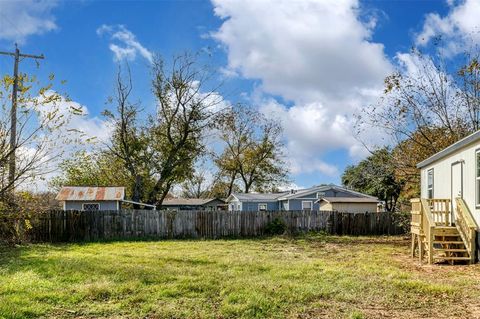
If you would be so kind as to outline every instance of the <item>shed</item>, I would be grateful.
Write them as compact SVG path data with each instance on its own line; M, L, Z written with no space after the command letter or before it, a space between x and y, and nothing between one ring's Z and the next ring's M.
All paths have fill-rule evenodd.
M335 211L353 213L377 212L377 207L379 202L377 199L369 197L323 197L317 201L320 206L320 210L325 211Z
M111 210L120 210L123 203L137 204L154 209L154 205L145 204L131 201L125 199L125 187L101 187L79 186L63 186L56 197L56 200L63 202L63 210L70 210L94 211Z
M212 211L217 210L226 210L226 204L224 200L217 198L208 198L204 199L198 198L171 198L163 200L162 207L168 210L208 210Z
M88 187L66 186L60 189L60 191L56 197L57 200L63 202L64 210L85 210L89 211L108 210L120 210L122 200L124 199L125 191L125 187Z

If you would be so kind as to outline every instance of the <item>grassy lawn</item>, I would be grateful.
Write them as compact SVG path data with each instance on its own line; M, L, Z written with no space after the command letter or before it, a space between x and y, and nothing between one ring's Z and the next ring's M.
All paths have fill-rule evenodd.
M258 240L123 242L53 245L34 245L12 249L0 248L0 318L97 318L102 317L127 318L480 318L480 266L422 266L408 257L408 241L400 237L338 237L315 235L295 238L280 237Z

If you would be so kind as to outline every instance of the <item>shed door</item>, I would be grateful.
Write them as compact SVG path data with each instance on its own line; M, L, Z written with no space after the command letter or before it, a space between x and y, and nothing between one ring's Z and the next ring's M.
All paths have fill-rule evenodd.
M463 198L463 162L459 161L452 164L451 169L451 202L452 208L451 206L451 211L455 214L456 201L455 199L461 197L459 198ZM454 220L454 215L453 218Z

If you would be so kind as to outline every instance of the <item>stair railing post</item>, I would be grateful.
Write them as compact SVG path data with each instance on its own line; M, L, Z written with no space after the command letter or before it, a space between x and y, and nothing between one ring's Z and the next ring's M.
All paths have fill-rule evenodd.
M433 248L434 234L435 228L434 226L430 226L429 229L428 249L428 260L429 264L433 264Z

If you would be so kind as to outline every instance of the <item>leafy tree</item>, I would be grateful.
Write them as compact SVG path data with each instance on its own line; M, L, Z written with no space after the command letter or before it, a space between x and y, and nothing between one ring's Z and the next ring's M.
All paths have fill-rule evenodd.
M63 186L126 186L130 176L118 159L113 158L106 152L94 152L78 151L69 158L62 161L59 165L60 174L50 180L50 186L56 190L58 190ZM130 196L132 192L128 192Z
M182 183L181 188L181 196L184 198L207 198L211 196L211 186L206 177L205 171L196 171L192 176L188 178Z
M391 151L387 148L383 148L373 152L370 156L360 162L356 165L348 166L345 170L342 176L342 182L345 186L354 190L374 196L385 202L385 207L387 211L391 212L395 211L403 186L403 182L397 178L394 162L394 158Z
M359 131L368 130L373 126L380 128L388 134L394 147L393 153L396 172L400 179L405 180L405 190L412 196L418 196L419 173L416 164L466 136L480 129L480 68L478 47L471 51L463 53L459 59L463 59L463 64L459 67L451 63L445 63L446 59L441 54L435 55L428 55L414 49L411 53L408 71L401 69L386 78L384 94L377 105L365 107L357 116L357 127Z
M229 184L228 196L232 191L238 178L243 185L243 191L247 193L253 189L257 191L263 191L274 187L285 182L287 178L287 170L282 159L282 153L283 145L281 141L282 128L279 123L274 120L268 119L259 112L241 105L236 105L228 112L224 116L221 121L221 130L220 137L226 146L222 154L215 159L215 163L219 169L221 176L226 177Z
M231 185L231 183L225 180L220 177L220 178L217 177L214 181L211 187L210 192L210 197L219 198L226 198L233 192L241 192L241 188L236 184Z

